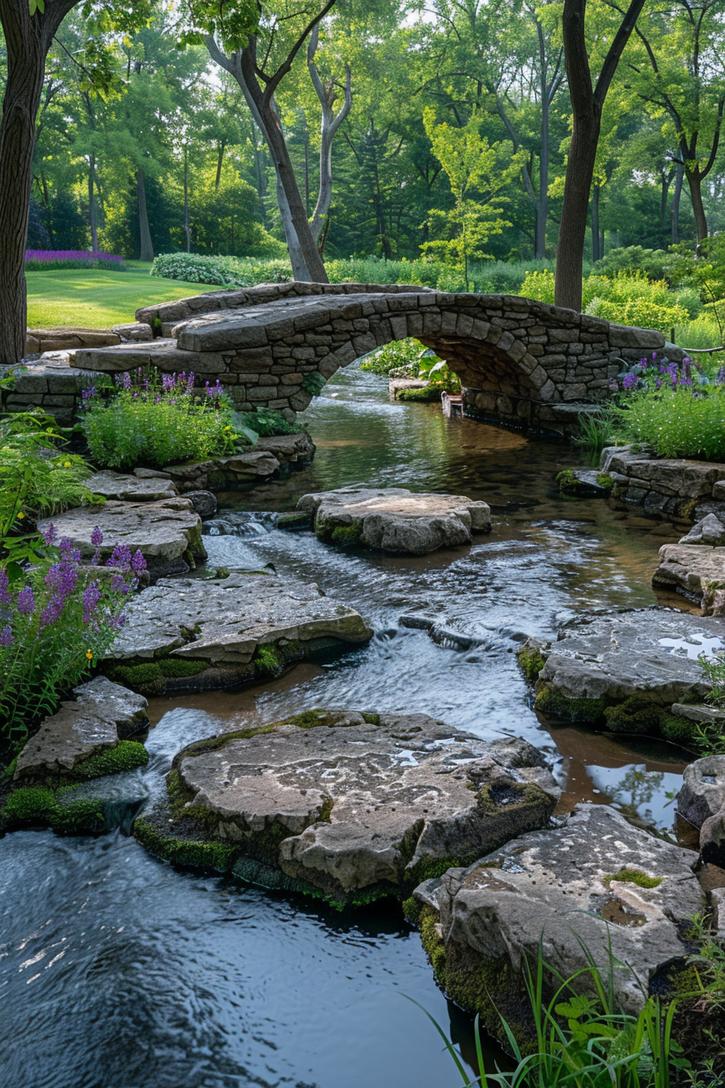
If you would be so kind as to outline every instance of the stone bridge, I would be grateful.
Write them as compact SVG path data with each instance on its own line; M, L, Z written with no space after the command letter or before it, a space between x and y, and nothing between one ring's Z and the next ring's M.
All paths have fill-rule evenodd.
M241 411L263 406L281 410L290 418L307 407L314 393L340 368L381 345L406 337L416 337L437 353L461 379L467 414L538 433L567 434L581 412L610 396L610 383L623 368L646 353L665 348L665 338L656 331L620 326L601 319L516 296L445 293L419 287L352 284L323 285L295 282L201 295L138 311L136 320L153 331L153 341L77 350L75 370L124 371L151 364L165 371L194 371L203 380L220 378ZM682 353L667 344L669 356Z

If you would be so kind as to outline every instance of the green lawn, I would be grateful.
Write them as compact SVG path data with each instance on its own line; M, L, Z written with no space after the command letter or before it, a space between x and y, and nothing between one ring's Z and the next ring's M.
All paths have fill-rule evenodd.
M27 272L28 294L28 327L80 326L91 328L107 328L114 324L132 322L137 308L208 291L219 290L218 286L181 282L152 277L148 273L149 266L134 261L127 271L70 269L66 270L33 271Z

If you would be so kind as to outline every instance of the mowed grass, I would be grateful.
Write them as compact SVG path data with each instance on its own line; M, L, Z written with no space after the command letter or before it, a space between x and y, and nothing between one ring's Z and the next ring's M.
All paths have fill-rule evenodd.
M28 328L41 328L65 326L77 326L89 328L107 328L115 324L133 322L137 308L219 289L218 286L168 280L148 275L150 266L135 262L125 271L121 272L106 269L58 269L46 271L31 271L27 272L28 294Z

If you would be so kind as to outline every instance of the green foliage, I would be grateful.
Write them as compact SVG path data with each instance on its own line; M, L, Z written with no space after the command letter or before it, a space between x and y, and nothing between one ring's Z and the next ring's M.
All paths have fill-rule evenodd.
M40 411L19 413L0 420L0 560L12 563L15 570L21 562L34 559L38 553L39 539L27 533L39 518L59 512L73 506L82 506L97 500L85 483L92 471L83 458L62 448L65 443L53 418Z
M224 395L195 395L193 375L165 376L162 384L157 377L119 390L108 403L98 398L89 401L82 420L82 428L93 460L100 466L123 470L142 465L159 468L179 462L203 460L210 457L232 454L251 440L236 422L232 406Z
M245 413L235 413L235 420L259 436L269 436L286 435L300 432L303 428L300 423L288 421L279 411L264 407L258 407L254 411Z
M632 883L639 887L647 889L652 889L658 887L662 882L662 878L649 875L639 870L633 868L625 867L612 874L605 877L604 882L608 884L615 881L620 882Z
M265 259L248 259L231 256L204 256L194 253L161 254L155 258L151 268L151 275L168 279L219 285L229 288L254 286L264 282L280 283L292 279L289 262L283 258Z
M623 1011L615 998L610 977L606 976L583 948L583 968L564 978L546 962L540 947L535 965L525 964L524 973L531 1038L522 1038L522 1030L497 1007L500 1034L516 1065L510 1070L493 1069L485 1055L478 1014L475 1023L476 1074L472 1078L440 1025L426 1012L453 1060L464 1088L565 1088L671 1088L675 1074L691 1068L672 1032L678 1003L649 996L637 1015ZM445 978L447 968L445 951L441 945L435 953L434 967L439 977ZM499 995L494 986L486 1000L497 1003Z
M272 645L260 645L255 652L253 661L256 670L259 674L267 676L274 676L279 675L284 665L284 660L278 649Z
M361 364L361 370L387 376L393 371L401 370L400 376L417 377L419 364L426 349L421 342L413 338L407 338L393 341L375 350L366 356Z
M324 376L318 372L313 371L305 374L302 384L304 390L312 396L316 396L321 393L326 383Z
M634 393L612 413L613 435L617 441L638 444L652 448L661 457L689 457L715 461L725 460L725 385L710 385L694 389L682 386L675 388L663 387L658 390L642 390Z
M125 772L148 764L148 752L141 742L126 739L118 742L114 747L108 748L74 766L73 777L80 779L87 779Z

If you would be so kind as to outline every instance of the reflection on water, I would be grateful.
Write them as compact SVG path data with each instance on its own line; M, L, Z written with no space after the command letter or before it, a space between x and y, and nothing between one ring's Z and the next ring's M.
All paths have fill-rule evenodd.
M258 569L271 562L278 572L310 579L364 614L377 631L370 645L329 664L301 665L283 678L247 691L154 700L146 779L151 791L160 790L174 752L194 739L243 723L268 721L309 706L334 705L393 711L425 711L484 737L517 734L557 755L565 791L562 810L580 798L612 801L638 818L669 828L680 763L673 749L654 750L574 729L546 730L533 712L514 654L527 635L548 636L563 618L592 607L649 605L655 599L648 583L658 546L672 535L666 526L613 512L603 502L565 499L556 494L552 477L572 451L467 421L445 421L437 407L389 403L381 380L352 369L341 373L307 414L319 451L312 467L232 501L213 524L207 541L211 564ZM209 1088L252 1085L297 1088L439 1088L455 1082L450 1061L423 1015L403 995L415 996L447 1029L448 1013L414 933L384 910L350 918L211 878L173 871L118 834L97 840L64 840L45 833L20 833L0 840L0 1000L7 1044L0 1055L0 1084L37 1088ZM278 531L271 512L291 508L303 492L348 484L389 485L460 492L489 501L495 513L495 530L472 547L415 560L341 554L322 545L311 535ZM451 1031L466 1044L466 1021L455 1017Z

